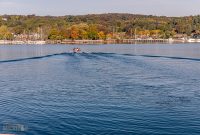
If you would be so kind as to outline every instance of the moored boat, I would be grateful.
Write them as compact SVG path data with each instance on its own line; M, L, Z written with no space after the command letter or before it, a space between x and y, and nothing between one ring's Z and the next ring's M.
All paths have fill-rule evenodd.
M187 40L189 43L200 43L200 34L194 34L192 37Z

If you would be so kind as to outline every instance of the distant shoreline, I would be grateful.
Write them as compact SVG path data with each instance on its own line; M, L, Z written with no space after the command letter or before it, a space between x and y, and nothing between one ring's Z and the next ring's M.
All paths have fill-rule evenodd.
M180 43L195 42L200 42L200 16L176 17L168 17L160 16L144 15L124 14L111 13L109 14L97 14L77 16L68 16L58 17L44 16L42 17L34 15L29 15L25 16L21 15L0 15L0 24L1 22L0 31L0 44L45 44L49 43L56 44L119 44L132 44L144 42L151 43L167 43L176 42ZM39 41L44 40L46 41Z
M175 39L110 39L108 40L34 40L27 40L23 41L19 40L0 40L0 45L37 45L54 44L66 44L74 45L72 44L89 45L107 44L136 44L147 43L151 44L158 43L170 43L168 44L177 43L198 43L200 42L199 40L195 40L191 42L191 40Z

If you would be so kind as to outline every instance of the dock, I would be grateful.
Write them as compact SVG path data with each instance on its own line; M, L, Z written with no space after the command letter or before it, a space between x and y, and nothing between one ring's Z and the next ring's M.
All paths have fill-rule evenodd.
M169 38L171 39L115 39L97 40L62 40L34 40L36 41L28 40L0 40L0 45L36 45L53 44L80 44L91 45L108 44L164 44L181 43L191 43L192 40L192 43L199 43L200 41L200 40L195 40L187 39L189 40L181 39L173 39Z

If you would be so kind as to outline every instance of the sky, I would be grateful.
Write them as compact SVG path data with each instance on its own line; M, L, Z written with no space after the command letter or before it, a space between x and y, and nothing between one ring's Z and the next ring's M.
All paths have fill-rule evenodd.
M14 14L23 15L34 14L42 16L50 15L54 16L73 15L95 14L106 13L120 13L143 14L147 15L170 16L181 16L196 15L200 14L200 0L0 0L0 15L7 14Z

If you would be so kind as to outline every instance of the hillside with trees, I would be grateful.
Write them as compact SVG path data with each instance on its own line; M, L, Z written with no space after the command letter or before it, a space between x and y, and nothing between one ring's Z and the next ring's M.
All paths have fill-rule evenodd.
M93 40L100 39L111 39L126 38L128 39L137 37L144 38L161 38L165 39L168 38L175 37L179 35L191 36L192 34L196 34L200 32L200 16L173 17L157 16L138 15L130 14L113 14L94 14L88 15L70 16L72 15L55 17L56 16L41 16L29 15L25 16L21 15L4 15L0 16L0 40L5 39L9 40L16 39L30 39L34 40L38 39L47 40L59 40L70 39L75 40L80 39L89 39Z

